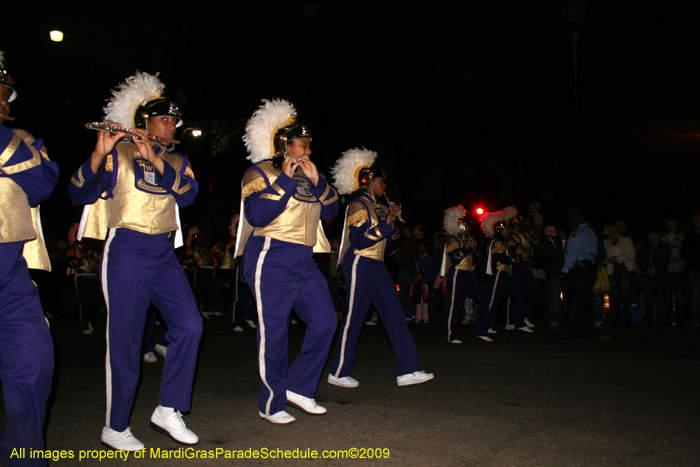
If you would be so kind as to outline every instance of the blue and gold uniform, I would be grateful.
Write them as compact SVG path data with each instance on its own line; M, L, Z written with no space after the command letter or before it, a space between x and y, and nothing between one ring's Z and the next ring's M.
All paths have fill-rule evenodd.
M519 312L526 318L531 319L533 314L536 300L536 286L533 274L530 268L533 255L531 244L527 237L517 229L513 228L507 240L511 251L513 251L518 260L513 265L511 277L512 279L520 289L522 300Z
M397 377L421 370L416 346L406 323L404 312L396 291L396 286L383 261L386 248L392 246L399 238L399 231L386 222L387 208L377 202L375 198L367 192L362 192L347 208L343 243L348 246L339 259L347 285L347 312L338 333L338 347L329 373L336 378L344 378L350 376L355 362L357 343L371 304L375 303L393 350Z
M142 158L134 142L119 142L102 163L97 173L92 173L91 157L74 173L67 191L75 202L91 205L84 223L84 236L106 240L100 274L108 311L106 372L107 382L107 404L106 425L118 433L127 429L139 378L141 342L149 305L152 301L161 312L168 327L168 357L164 363L159 399L160 405L184 412L190 410L191 396L198 347L202 331L202 323L190 288L183 270L175 255L170 238L172 232L178 230L177 206L189 206L197 197L198 185L186 156L156 147L156 153L165 164L162 176L151 163Z
M0 118L0 378L2 382L7 422L0 440L0 450L3 466L42 466L48 463L43 459L28 459L29 450L44 450L43 429L47 400L50 394L54 362L53 343L41 305L38 290L30 278L23 252L27 257L33 243L35 252L45 251L38 223L38 204L50 195L58 179L58 168L56 163L49 160L41 140L35 140L30 134L20 130L10 130L2 124ZM32 255L31 260L40 259L33 267L41 267L42 256ZM26 457L19 460L16 453L23 447Z
M319 220L331 220L336 217L339 207L338 194L321 173L315 187L299 167L291 178L266 159L249 168L244 175L242 184L243 218L240 225L238 252L244 247L244 275L256 299L258 318L258 364L262 385L259 400L260 413L268 417L283 411L287 401L286 390L313 400L319 379L329 352L336 324L336 316L326 280L312 258L314 251L329 252L330 246L323 233ZM290 315L292 308L307 325L306 335L300 352L292 364L288 365L288 339Z
M517 328L521 328L526 327L521 309L523 300L520 289L513 279L512 276L514 265L519 261L512 245L498 233L492 241L489 247L489 256L487 266L487 275L489 275L489 282L491 293L489 305L489 323L491 323L497 312L502 295L507 294L510 300L509 308L510 312L510 323Z
M450 235L447 240L445 247L445 253L449 261L449 267L446 275L450 292L450 307L447 319L445 337L446 341L451 343L456 339L455 335L459 322L459 313L467 296L473 298L477 304L477 321L474 330L474 336L488 336L488 330L492 322L489 318L489 297L472 272L475 264L476 252L474 248L466 246L464 241L460 236Z

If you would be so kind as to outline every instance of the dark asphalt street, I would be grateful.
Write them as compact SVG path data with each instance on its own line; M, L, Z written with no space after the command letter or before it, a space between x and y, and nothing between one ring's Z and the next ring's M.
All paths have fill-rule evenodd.
M63 465L108 466L285 466L390 465L413 466L700 466L700 331L685 329L612 329L610 340L561 340L550 338L550 327L537 327L534 334L499 330L492 345L469 338L461 346L441 343L442 328L438 323L410 324L424 368L437 376L426 384L400 388L396 386L392 353L381 326L366 326L360 341L358 358L353 375L362 384L356 390L329 386L323 377L315 399L328 408L328 416L311 417L289 407L297 422L278 427L258 418L256 401L260 384L256 367L255 332L232 333L228 327L229 317L214 317L206 322L191 414L184 419L202 440L194 450L178 451L180 446L149 428L150 413L155 409L162 362L143 365L141 384L131 421L132 432L147 446L143 458L77 460L81 450L106 452L98 439L104 423L104 317L98 321L94 335L81 335L75 309L67 309L51 321L57 359L54 396L50 405L47 435L47 449L70 451L76 458L60 460ZM323 459L308 460L271 458L282 450L293 454L357 448L359 455L378 454L389 458ZM298 351L303 335L302 326L291 326L290 355ZM267 459L227 459L235 451L269 453ZM217 447L220 453L215 459L167 458L163 456L216 454ZM0 409L0 423L4 424L4 414ZM472 327L461 325L466 334Z

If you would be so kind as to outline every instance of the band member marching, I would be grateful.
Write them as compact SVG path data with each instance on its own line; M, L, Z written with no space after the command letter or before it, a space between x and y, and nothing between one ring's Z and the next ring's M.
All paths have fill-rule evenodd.
M511 276L513 265L517 260L515 248L508 244L510 229L508 225L508 218L504 212L505 210L487 214L482 219L482 229L487 236L492 239L489 248L486 272L489 277L491 295L489 303L489 325L492 323L499 306L502 295L507 294L510 300L510 319L517 329L526 332L533 332L524 322L524 317L520 311L522 306L522 294L516 283L512 280Z
M145 445L132 435L129 423L140 372L141 342L150 302L156 305L168 327L167 339L170 343L162 374L158 405L151 417L151 426L181 444L192 445L198 443L198 436L187 428L181 414L190 410L191 397L198 347L202 331L201 319L185 275L174 253L171 233L179 230L178 206L187 206L194 202L199 189L187 157L168 148L168 144L149 140L149 135L172 141L182 119L177 103L164 96L164 85L156 76L138 72L118 87L104 111L106 123L131 129L131 140L121 140L128 134L124 131L99 133L94 151L73 175L68 191L74 201L86 204L80 234L87 237L102 239L106 237L100 274L108 314L106 370L107 398L106 424L101 435L102 442L112 448L130 451L143 449Z
M434 375L421 370L417 349L406 323L404 311L396 291L396 287L383 260L385 249L399 239L399 233L395 222L400 213L400 206L394 205L390 208L378 203L376 197L383 196L386 188L383 170L374 164L377 154L366 149L352 149L345 152L331 171L334 175L335 186L341 194L356 193L356 198L348 205L339 260L347 285L347 311L338 335L338 349L332 363L328 381L332 385L349 388L359 387L359 382L350 376L355 362L357 342L370 306L373 301L377 308L394 353L398 386L419 384L433 379Z
M242 184L242 218L240 222L236 255L243 254L244 275L254 294L258 313L258 363L262 386L259 398L259 416L275 424L289 424L296 419L285 411L285 405L290 404L309 414L322 415L327 411L314 400L319 379L329 352L337 321L327 283L312 257L314 252L330 252L330 245L323 232L320 220L331 220L336 217L339 205L337 193L310 159L311 134L308 128L296 121L296 110L287 100L265 100L247 123L244 140L250 154L247 158L255 164L245 172ZM306 335L300 352L292 364L288 365L288 340L290 316L292 307L307 326Z
M467 296L473 298L477 304L477 318L474 335L488 342L493 342L489 336L491 321L489 321L489 296L472 272L478 252L475 240L469 236L471 226L465 209L460 205L446 210L443 222L443 226L449 236L446 242L441 275L448 278L448 287L450 291L450 308L446 323L446 331L445 338L448 343L459 344L463 341L454 337L459 323L459 313Z
M0 51L0 201L0 308L0 372L7 419L0 441L0 454L4 466L46 466L46 459L19 458L17 453L44 450L43 428L47 401L51 390L54 361L53 343L39 297L39 292L29 276L28 267L50 270L38 215L38 204L50 195L58 179L58 165L49 160L43 141L22 130L11 130L3 124L8 120L14 120L10 115L10 102L16 98L15 83L4 68L4 56Z
M520 231L520 227L523 217L517 214L517 209L512 206L503 210L510 226L510 234L507 241L514 248L517 260L513 265L512 272L512 279L520 289L522 296L522 304L521 311L524 316L524 320L528 328L535 328L529 318L533 315L536 299L536 286L534 277L530 268L532 264L533 252L530 241L523 232ZM508 322L508 329L514 329L514 325Z

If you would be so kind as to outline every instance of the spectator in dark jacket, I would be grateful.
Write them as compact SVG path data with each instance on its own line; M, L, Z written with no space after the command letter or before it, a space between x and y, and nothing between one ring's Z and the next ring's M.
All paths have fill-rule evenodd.
M660 240L662 229L652 228L647 231L647 239L641 242L637 257L641 272L642 290L644 295L645 315L645 326L663 326L667 324L668 315L667 311L670 291L670 278L668 267L671 252L668 244Z

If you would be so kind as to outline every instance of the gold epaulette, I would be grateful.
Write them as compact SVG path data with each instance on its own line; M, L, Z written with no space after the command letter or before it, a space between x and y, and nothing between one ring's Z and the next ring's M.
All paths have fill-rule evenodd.
M458 239L457 239L453 237L449 237L447 241L446 248L446 254L448 254L454 251L455 250L460 249L461 245Z
M347 225L350 226L358 227L364 224L368 219L367 209L363 202L353 202L349 205L348 210L348 218Z
M504 252L506 249L504 243L500 241L495 241L492 246L491 248L491 252L495 254L499 254Z
M242 183L242 192L241 196L243 200L244 199L251 194L260 191L264 190L268 186L267 182L265 178L259 171L254 169L249 169L245 174Z

